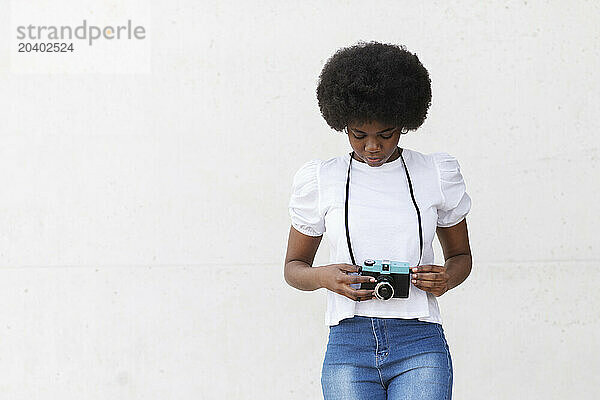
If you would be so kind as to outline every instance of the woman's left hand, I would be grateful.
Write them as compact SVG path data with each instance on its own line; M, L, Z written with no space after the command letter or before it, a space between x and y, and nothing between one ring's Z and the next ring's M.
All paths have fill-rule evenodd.
M449 277L445 266L433 265L419 265L421 266L411 268L412 274L411 278L413 284L418 288L425 291L433 293L437 298L448 291L448 283Z

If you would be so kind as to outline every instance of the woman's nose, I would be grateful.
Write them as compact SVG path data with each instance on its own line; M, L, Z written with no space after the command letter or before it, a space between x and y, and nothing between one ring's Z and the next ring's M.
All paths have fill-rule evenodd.
M375 139L367 139L365 147L365 150L369 152L376 152L380 150L380 146L379 142Z

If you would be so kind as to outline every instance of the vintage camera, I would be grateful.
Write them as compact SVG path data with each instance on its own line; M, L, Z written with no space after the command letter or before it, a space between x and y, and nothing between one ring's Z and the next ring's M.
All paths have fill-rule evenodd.
M361 283L360 289L375 290L374 293L377 298L381 300L388 300L391 298L409 298L410 276L410 266L408 262L393 261L387 260L378 260L366 259L362 265L360 274L364 276L370 276L376 278L376 282L365 282Z

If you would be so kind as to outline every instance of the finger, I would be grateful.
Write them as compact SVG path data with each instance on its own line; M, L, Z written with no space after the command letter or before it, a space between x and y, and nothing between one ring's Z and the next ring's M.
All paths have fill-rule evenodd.
M345 278L345 282L352 284L367 282L374 282L377 280L374 278L369 276L355 275L350 275Z
M352 289L351 290L351 294L356 297L368 297L374 294L374 290L353 289Z
M364 299L368 299L373 296L374 290L362 290L358 289L354 290L355 289L349 289L347 297L348 297L354 300Z
M416 274L413 274L413 279L421 280L438 281L442 281L444 278L442 273L420 273Z
M445 271L446 267L437 265L419 265L421 266L415 267L411 270L413 273L418 272L416 273L425 272L440 272ZM416 272L415 270L416 267Z
M434 288L439 286L438 282L430 281L416 281L418 282L414 285L420 288L425 288L429 289Z

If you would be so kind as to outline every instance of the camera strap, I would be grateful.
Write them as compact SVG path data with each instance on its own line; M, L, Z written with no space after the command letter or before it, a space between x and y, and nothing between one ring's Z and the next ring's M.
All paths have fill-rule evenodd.
M406 175L409 187L412 200L417 214L419 226L420 246L420 256L419 261L417 265L420 265L423 251L423 237L422 230L421 217L419 209L414 196L412 184L404 159L402 155L403 149L399 147L397 147L399 151ZM354 153L354 150L350 153L350 157L346 184L345 205L345 228L348 247L351 258L353 265L357 265L352 250L348 226L348 203L349 191L350 175L351 165Z

